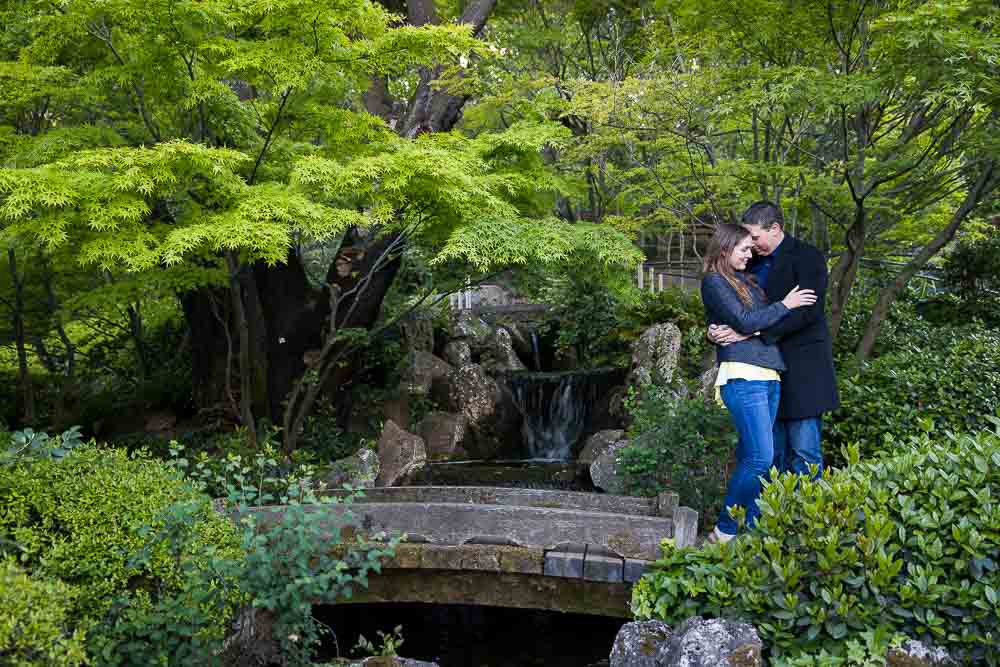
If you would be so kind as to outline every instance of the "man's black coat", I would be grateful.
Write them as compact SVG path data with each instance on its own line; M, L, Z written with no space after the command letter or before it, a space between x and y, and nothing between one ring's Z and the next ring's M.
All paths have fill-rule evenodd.
M832 352L832 343L825 313L825 295L828 279L825 257L817 248L786 234L780 246L766 281L766 294L770 302L781 301L794 286L814 290L818 298L814 305L795 309L781 321L761 333L762 338L769 343L777 342L787 367L782 379L779 419L798 419L818 416L839 406L839 401Z

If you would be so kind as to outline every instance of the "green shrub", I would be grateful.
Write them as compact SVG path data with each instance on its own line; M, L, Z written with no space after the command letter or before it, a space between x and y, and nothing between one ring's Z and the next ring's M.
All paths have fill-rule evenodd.
M78 449L63 458L21 458L17 463L0 468L0 531L31 576L70 583L76 592L66 612L76 628L87 633L88 650L94 664L118 663L127 648L119 621L134 613L173 604L177 623L184 624L189 591L182 586L190 570L211 567L204 557L206 547L218 554L239 555L240 542L232 524L212 509L208 498L187 483L169 466L141 455L132 457L120 450L101 450L91 446ZM147 547L146 533L163 527L165 511L178 501L189 504L187 520L191 538L179 548L165 543L156 544L141 563L132 557ZM240 595L230 585L224 609L191 632L201 637L221 638Z
M677 492L682 503L697 510L704 527L712 527L724 502L726 483L731 472L729 464L735 450L736 435L726 410L714 402L708 403L701 398L678 398L673 390L662 387L649 386L637 397L631 396L627 402L632 419L629 435L632 444L622 449L618 459L625 471L627 491L632 495L652 496L666 490Z
M1000 487L1000 420L994 420L997 430L972 436L921 436L898 444L899 455L861 464L855 448L848 468L829 470L821 481L786 474L767 485L760 499L761 515L754 530L727 545L677 550L665 544L665 557L634 587L632 609L639 618L657 617L671 624L696 614L739 617L755 624L776 657L808 653L844 656L849 644L876 630L884 636L898 632L944 646L970 660L997 664L996 646L1000 621L1000 508L993 490Z
M10 667L76 667L84 662L85 656L83 630L73 628L71 609L76 593L74 589L60 581L30 577L10 556L0 560L0 660Z
M933 423L939 429L958 432L977 430L987 425L986 416L996 414L1000 406L1000 332L971 327L964 329L952 328L921 332L920 336L873 360L853 375L841 375L838 382L842 404L841 408L829 416L824 437L827 451L834 453L833 462L839 462L835 455L844 445L859 443L863 458L886 452L892 453L898 440Z

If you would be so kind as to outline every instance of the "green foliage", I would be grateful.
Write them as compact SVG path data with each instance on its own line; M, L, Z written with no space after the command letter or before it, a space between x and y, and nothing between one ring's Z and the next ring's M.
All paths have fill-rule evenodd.
M404 642L401 625L397 625L390 634L380 630L376 631L376 635L378 638L378 645L369 640L362 635L360 635L354 650L355 655L377 656L383 656L387 657L398 656L398 650Z
M202 572L190 583L193 591L218 591L219 573L233 580L255 610L269 612L274 618L274 635L286 659L293 665L308 665L325 629L311 614L314 604L350 597L355 586L366 586L369 573L380 571L380 559L392 555L400 536L373 535L371 539L356 533L357 523L349 507L358 495L324 496L309 467L302 467L294 474L286 475L271 451L263 451L248 461L237 455L228 458L220 471L202 462L192 463L182 456L182 448L174 447L171 458L175 467L188 472L201 488L224 488L226 508L236 513L243 547L238 560L216 557L211 561L216 578L206 578ZM173 523L175 529L186 530L186 520ZM149 541L151 546L164 541L160 534ZM273 505L281 505L275 515ZM147 628L141 622L136 628Z
M0 466L14 463L18 458L35 459L61 459L78 447L83 443L79 426L74 426L54 438L50 438L47 433L25 429L11 434L8 447L0 453Z
M894 453L898 439L935 425L939 430L966 431L985 427L987 417L1000 409L1000 333L970 325L963 328L945 327L935 328L914 318L899 327L898 344L853 373L841 372L838 382L842 406L829 416L824 436L829 452L838 452L843 445L857 443L865 457L883 453Z
M80 628L73 629L74 621L71 611L75 594L74 588L56 579L47 579L29 576L12 557L3 557L0 561L0 656L8 667L76 667L85 662L84 633Z
M673 623L695 614L743 618L755 624L776 657L792 657L802 654L845 656L852 640L863 641L866 632L878 632L883 639L897 632L931 641L975 662L996 663L997 628L1000 622L1000 568L995 557L1000 545L1000 509L990 491L1000 483L1000 420L993 419L997 431L958 436L939 432L897 442L897 455L862 464L855 448L846 469L830 469L820 481L786 474L767 484L760 499L761 515L754 530L729 544L676 550L665 544L665 556L634 589L632 609L639 618L655 617Z
M127 639L129 620L156 612L167 613L172 623L190 628L187 610L200 608L184 584L192 572L211 567L203 557L206 550L233 557L239 552L239 542L233 527L210 507L208 499L183 482L171 468L141 455L131 458L122 450L102 450L87 445L58 460L45 452L36 459L21 457L14 464L3 468L0 480L0 532L16 545L19 562L38 581L57 580L72 585L74 594L67 599L67 615L75 632L86 633L89 658L95 664L117 664L119 654L128 653L136 640ZM164 511L176 502L188 505L185 527L191 538L180 548L161 542L148 546L145 532L164 529ZM230 582L221 589L225 613L215 614L186 636L220 640L239 595ZM141 561L134 558L135 553L147 553Z
M651 496L667 490L677 492L682 503L697 510L703 527L712 527L722 507L734 449L735 435L728 412L714 402L709 403L700 397L691 398L679 397L670 388L646 386L638 396L630 395L626 402L632 421L629 431L630 445L621 450L618 460L625 470L628 493L636 495Z

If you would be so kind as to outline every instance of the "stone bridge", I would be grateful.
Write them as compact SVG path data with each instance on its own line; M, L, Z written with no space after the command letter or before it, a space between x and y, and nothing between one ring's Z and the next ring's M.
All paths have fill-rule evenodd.
M483 487L411 487L367 488L364 497L348 506L336 506L339 512L348 507L363 532L405 533L406 537L393 558L384 563L381 575L370 575L368 589L356 590L351 598L337 603L415 602L531 608L627 618L631 585L659 555L661 539L671 538L677 546L690 546L696 538L697 512L678 505L677 495L667 492L654 499L579 492Z

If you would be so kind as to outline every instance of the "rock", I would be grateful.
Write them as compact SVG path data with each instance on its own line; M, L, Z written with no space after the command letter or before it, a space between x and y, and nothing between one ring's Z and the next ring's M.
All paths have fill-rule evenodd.
M761 655L763 646L755 628L745 623L726 619L704 619L699 616L688 619L676 629L666 642L663 662L657 663L666 667L759 667L764 664Z
M479 364L470 364L454 370L448 377L447 384L449 388L448 401L451 411L466 417L467 431L463 446L471 457L487 459L494 458L508 435L517 431L521 421L510 401L506 400L499 385Z
M380 462L375 452L364 447L351 456L334 461L324 481L329 489L334 489L342 488L345 484L355 488L373 488L380 471Z
M433 319L425 312L416 311L400 323L408 351L432 351L434 346Z
M435 380L446 377L453 369L451 365L427 351L417 350L409 354L409 367L406 374L406 387L409 394L428 395Z
M590 473L593 484L608 493L615 494L624 494L626 490L624 476L619 473L616 458L619 451L629 444L628 440L623 439L612 443L599 453L590 465Z
M402 429L394 421L388 420L385 425L377 446L378 457L381 467L376 480L376 486L393 486L398 485L410 478L426 466L427 456L423 439Z
M526 367L519 357L514 349L511 334L506 328L501 327L494 332L493 341L493 358L492 369L499 372L521 371L526 370Z
M488 339L492 332L489 325L471 311L467 310L460 310L454 312L449 331L449 336L450 340L466 339L470 341L484 341Z
M460 367L471 363L472 359L472 354L470 346L465 340L456 340L448 342L443 351L444 359L449 363L455 367Z
M444 412L432 412L427 414L417 427L418 434L424 439L429 461L444 461L465 458L467 455L462 445L466 432L467 420L463 415Z
M439 667L437 663L417 660L395 656L390 657L384 656L370 656L359 662L351 661L351 665L359 665L362 667Z
M920 641L909 639L901 647L888 649L887 662L888 667L941 667L959 664L944 648L927 645Z
M582 464L590 464L594 462L601 452L608 448L616 442L622 439L624 435L624 431L620 429L598 431L589 437L577 458L578 462Z
M661 621L652 620L648 621L633 622L623 625L616 636L610 656L610 667L661 667L664 663L666 643L671 633L670 627Z
M540 370L535 359L535 350L532 341L532 331L526 327L517 323L512 322L503 324L510 333L514 350L520 359L524 360L528 360L530 366L535 370Z
M714 365L706 370L700 375L698 383L698 395L709 402L714 401L716 393L715 383L718 373L718 367Z
M681 341L681 332L677 326L669 322L652 326L643 333L633 346L632 362L628 381L631 386L640 387L647 384L668 385L672 382L674 374L677 368Z

